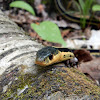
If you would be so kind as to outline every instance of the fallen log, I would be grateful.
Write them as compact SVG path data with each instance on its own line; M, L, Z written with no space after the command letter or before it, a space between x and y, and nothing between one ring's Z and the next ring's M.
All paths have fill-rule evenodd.
M34 63L35 57L37 50L38 50L44 46L40 44L30 38L31 37L26 36L24 31L20 28L6 16L0 10L0 100L4 100L8 99L15 100L26 100L24 99L30 100L28 99L37 100L59 100L57 99L63 100L67 99L65 100L73 99L71 100L82 99L100 99L100 89L95 83L80 72L75 68L68 68L65 66L54 66L54 65L47 67L36 66Z

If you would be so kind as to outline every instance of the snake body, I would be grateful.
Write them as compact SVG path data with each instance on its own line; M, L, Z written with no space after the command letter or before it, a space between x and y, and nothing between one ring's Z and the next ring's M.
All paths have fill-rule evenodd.
M61 14L67 19L74 22L80 23L80 20L84 19L82 18L76 17L71 15L67 13L65 9L62 5L62 0L55 0L55 3L57 8L60 13ZM86 19L86 23L93 25L95 25L99 27L100 25L100 20L95 20L97 19L93 20L95 19Z

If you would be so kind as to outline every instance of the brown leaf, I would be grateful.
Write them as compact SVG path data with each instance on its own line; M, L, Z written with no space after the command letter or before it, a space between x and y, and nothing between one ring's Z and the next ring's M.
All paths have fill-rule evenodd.
M61 32L63 38L67 37L70 31L70 29L68 29Z
M90 61L94 58L90 55L90 52L84 49L80 49L82 50L75 50L74 53L77 58L79 62L85 62Z
M95 81L96 81L96 82L99 86L100 82L100 58L95 58L97 59L94 59L91 61L80 64L78 68L81 72L89 76Z

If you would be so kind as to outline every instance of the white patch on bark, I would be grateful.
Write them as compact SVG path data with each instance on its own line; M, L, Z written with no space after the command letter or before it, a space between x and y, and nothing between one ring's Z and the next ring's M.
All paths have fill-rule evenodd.
M28 86L27 84L23 89L18 89L17 92L18 90L17 95L19 95L25 91L26 88L27 90Z
M29 67L29 68L25 69L25 72L31 71L35 70L36 72L36 69L34 65L35 56L37 51L41 48L42 45L36 42L37 41L32 41L30 37L26 36L25 36L24 32L25 33L22 29L17 26L13 21L9 20L8 16L7 18L0 10L0 75L1 75L6 71L8 73L12 70L20 65L25 65Z

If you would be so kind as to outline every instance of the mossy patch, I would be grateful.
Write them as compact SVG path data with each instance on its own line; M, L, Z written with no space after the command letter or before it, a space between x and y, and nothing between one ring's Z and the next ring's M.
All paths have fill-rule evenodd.
M62 88L69 87L71 84L72 88L70 88L67 90L69 95L70 95L72 91L72 94L77 94L77 95L81 94L90 95L94 96L94 98L99 98L100 94L100 88L96 85L95 84L92 80L87 77L76 69L74 68L64 68L63 66L63 70L67 70L67 73L66 77L64 77L64 79L66 82L67 83L66 86L65 86ZM66 73L60 73L60 74L62 77L65 76L64 74Z
M83 74L76 69L74 68L64 68L66 67L60 68L60 67L58 68L53 68L52 70L48 70L48 71L41 74L42 75L35 76L31 74L19 75L17 77L18 79L13 81L12 83L7 90L7 92L3 93L0 98L10 98L15 97L13 98L19 99L21 100L22 98L30 100L28 99L31 99L38 100L42 98L46 95L46 96L50 96L53 92L54 93L58 91L61 91L65 97L69 95L73 95L74 94L78 96L81 95L87 95L92 96L96 99L98 99L100 94L100 88L94 84L94 82L88 78ZM22 89L21 90L27 85L28 85L28 89L27 87L19 96L18 93L18 89Z

